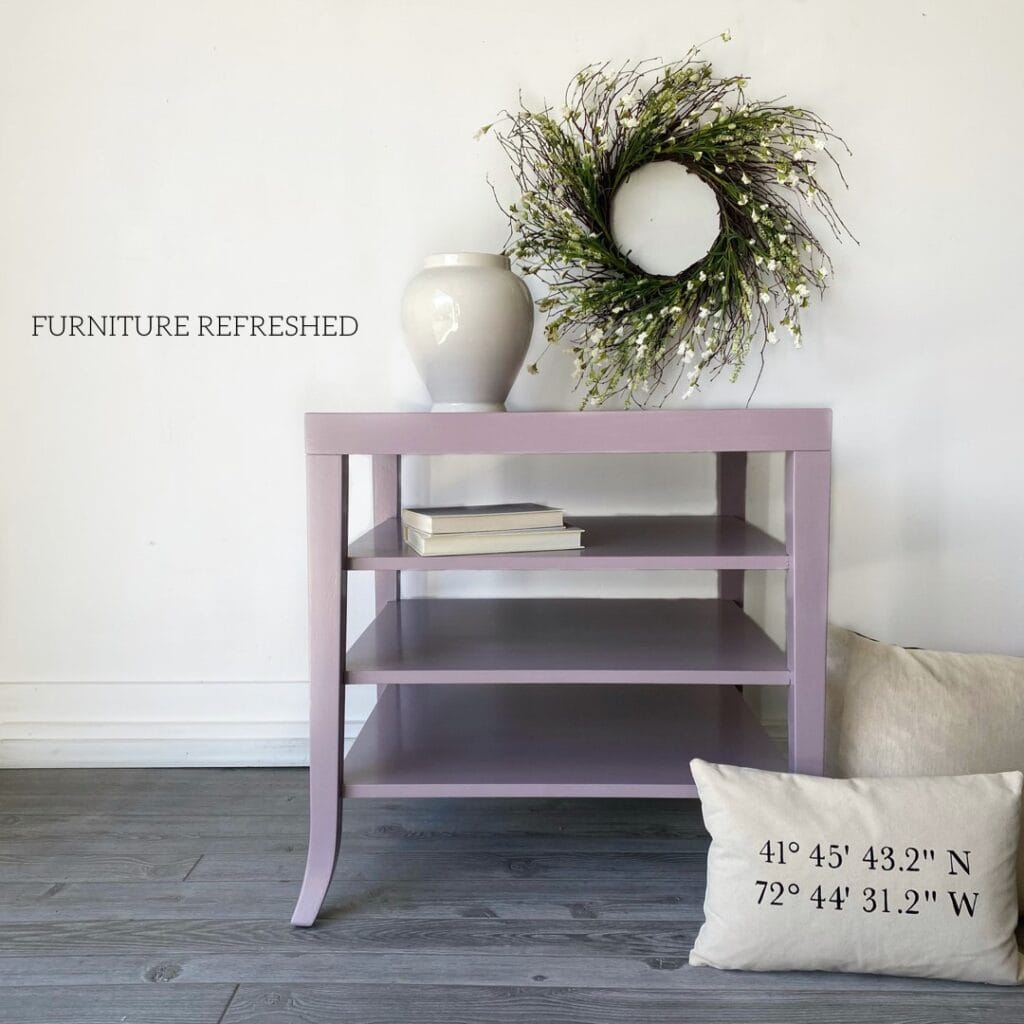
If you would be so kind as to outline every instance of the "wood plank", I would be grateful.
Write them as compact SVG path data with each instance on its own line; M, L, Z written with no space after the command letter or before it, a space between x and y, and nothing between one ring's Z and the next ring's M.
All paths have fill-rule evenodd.
M543 875L555 879L631 879L630 884L648 874L664 879L668 871L693 884L700 884L704 877L706 859L702 853L675 852L635 854L564 854L539 852L522 856L510 856L503 853L466 853L458 856L441 853L429 853L414 855L351 851L341 855L336 877L366 881L427 880L462 877L467 886L488 886L495 881ZM203 856L189 876L189 881L301 880L304 857L300 851L286 855L269 852L262 854L211 853ZM83 878L78 880L104 880Z
M65 814L20 813L0 816L0 825L6 842L45 841L52 844L106 840L119 843L202 842L206 841L228 843L234 840L290 840L306 842L305 820L300 815L256 815L227 813L227 807L224 814L202 813L102 813L77 815L72 818ZM353 827L352 842L373 838L374 830L368 825L362 831ZM402 835L404 830L397 828L396 836Z
M0 958L4 989L26 985L125 985L156 979L176 984L261 983L276 985L322 984L325 978L344 978L349 984L403 985L436 984L440 977L448 984L463 986L568 987L670 991L686 997L713 994L716 998L742 992L752 993L763 1006L788 993L809 992L832 997L841 1007L870 993L885 994L896 1008L907 995L997 997L1009 1014L1004 1023L1020 1019L1013 1016L1024 1003L1021 989L996 989L986 985L913 978L797 972L772 973L736 972L690 967L682 957L550 956L483 954L472 950L435 956L392 952L384 956L378 952L320 951L314 948L317 930L308 931L307 951L228 954L165 954L109 956L38 955ZM760 1020L754 1009L748 1021L753 1024ZM898 1019L882 1015L881 1020Z
M781 771L786 761L739 693L731 687L583 686L568 684L522 686L510 685L468 686L392 684L381 696L346 759L343 795L350 797L379 796L452 797L509 796L696 796L689 765L692 757Z
M347 683L617 683L788 684L786 656L735 603L718 599L420 598L389 603L354 643L345 662Z
M213 822L184 822L179 835L171 822L153 829L139 823L98 816L78 840L65 835L47 836L45 830L22 824L3 843L4 852L25 857L71 853L103 853L130 843L134 851L153 851L163 845L163 852L179 852L182 858L213 852L256 853L271 851L288 853L305 848L306 836L302 831L302 819L288 819L289 827L260 836L251 818L236 822L238 830L227 827L218 835ZM499 846L504 854L515 855L544 851L565 853L650 852L699 852L707 848L708 839L699 833L633 835L626 833L579 835L564 826L557 832L510 832L506 838L499 830L492 832L485 829L447 832L440 828L412 828L396 824L390 828L345 830L345 851L392 853L435 853L492 852ZM101 822L110 822L108 830L101 830Z
M282 840L278 837L240 836L217 837L213 836L131 840L130 853L146 861L176 863L196 860L205 853L222 851L244 855L303 853L306 843L299 832L293 837ZM114 837L84 837L80 839L66 837L14 840L3 842L0 864L6 858L14 863L48 857L54 860L79 856L85 859L99 860L125 851L124 841Z
M54 922L6 925L0 932L0 958L44 955L60 948L64 956L116 956L149 953L248 953L257 957L275 953L299 953L314 948L319 951L438 954L459 954L474 951L505 955L528 953L534 956L625 956L686 958L700 924L698 920L631 922L606 921L597 926L589 919L527 921L480 917L449 919L364 918L334 912L320 916L315 933L296 930L285 920L126 920Z
M124 843L108 839L46 839L5 842L0 853L0 882L84 882L188 880L293 880L306 852L302 839L244 837L229 837L222 842L209 838ZM498 853L493 842L479 842L460 850L454 841L446 846L439 838L430 849L400 848L384 843L353 844L339 860L339 877L358 879L487 878L532 876L551 872L564 877L601 877L628 868L633 872L676 870L703 871L706 842L698 837L690 843L655 841L649 849L621 850L602 841L576 843L571 838L559 848L559 838L539 839L519 844L522 852L502 848Z
M382 917L416 920L483 918L565 921L673 921L695 919L702 913L704 889L671 878L625 889L619 879L554 880L543 877L524 877L504 884L490 883L484 892L460 879L420 881L383 881L375 884L336 878L326 898L329 915L363 918ZM0 914L5 924L121 920L236 920L242 918L283 920L291 913L296 891L295 882L196 882L191 878L185 882L58 883L50 885L19 883L0 884Z
M555 850L597 849L659 852L676 843L701 845L708 840L699 814L685 811L687 803L697 807L696 801L645 801L649 813L632 813L619 809L620 800L587 801L589 808L585 816L570 808L554 808L548 813L515 806L529 801L500 801L504 806L488 814L479 800L407 800L400 806L382 806L383 800L363 799L346 808L344 835L346 848L447 851L453 848L521 852L543 846ZM83 814L71 819L66 815L36 814L3 816L1 826L6 841L46 840L55 843L108 839L121 843L209 841L228 846L234 838L267 841L306 842L305 822L300 816L273 816L193 814L181 813L177 815ZM607 815L596 810L603 802L611 806ZM661 813L663 805L674 807L674 814Z
M122 821L166 820L169 808L181 808L176 812L183 822L191 817L210 818L220 813L226 819L268 819L267 829L275 828L273 820L289 817L304 836L308 811L308 797L303 793L291 798L264 787L254 777L248 791L225 797L200 791L177 794L164 794L143 802L102 793L89 797L27 794L10 795L0 802L0 829L32 820L78 820L79 816L105 816ZM693 799L624 799L509 798L443 800L408 800L390 799L364 799L346 806L345 820L373 822L378 810L363 811L364 805L402 816L403 820L413 821L413 815L429 814L448 805L449 820L482 820L487 817L486 805L495 803L496 823L522 821L545 816L564 829L590 829L605 818L642 822L645 828L669 827L671 821L684 819L679 809L691 804L699 812L699 806ZM305 769L293 769L306 778ZM507 810L498 810L498 804L504 804ZM608 804L608 810L598 810L604 804ZM510 806L520 804L521 812ZM94 769L74 769L78 773Z
M320 984L312 985L241 985L225 1017L224 1024L317 1024L362 1024L367 1020L416 1021L425 1024L450 1024L454 1021L487 1021L493 1024L535 1024L546 1020L567 1024L687 1024L759 1022L763 1024L819 1024L830 1019L850 1024L876 1024L880 1020L897 1020L909 1024L1005 1024L1016 1007L1005 993L925 992L895 1000L890 994L857 992L856 998L823 1006L820 993L814 990L765 998L765 991L732 991L713 994L665 992L650 993L610 988L588 989L553 987L492 988L445 985L372 985Z
M308 771L302 768L268 769L98 769L0 769L0 828L26 815L77 816L87 813L141 816L166 815L171 808L177 813L247 815L308 815Z
M5 987L0 1002L0 1024L110 1024L114 1022L134 1022L138 1024L219 1024L236 987L230 984L206 985L173 985L135 984L112 987L108 985L81 986Z
M201 853L183 855L158 848L146 852L106 844L105 850L94 852L79 852L72 847L65 853L38 853L30 855L10 852L10 845L5 843L0 850L0 882L19 881L41 881L50 883L80 881L183 880L195 866Z
M188 806L196 813L216 814L218 807L225 808L229 803L234 813L254 815L293 815L305 821L308 817L308 792L294 795L270 792L256 784L249 792L235 796L224 796L214 793L196 792L192 794L182 793L180 799L188 801ZM75 817L84 810L84 799L75 794L53 795L21 793L4 797L0 813L21 816L38 813L42 807L49 813ZM116 793L100 794L88 798L88 808L91 813L142 816L149 814L164 815L168 801L174 803L171 794L163 794L143 800ZM87 771L92 769L72 769L76 771Z
M144 805L159 800L163 795L212 794L223 796L243 795L253 791L255 785L267 795L306 797L306 770L297 768L206 768L154 769L148 768L20 769L0 769L0 810L9 796L32 794L63 797L80 794L91 800L107 795L118 795Z
M398 825L412 829L434 825L450 831L486 826L493 835L507 831L552 832L569 830L590 836L624 830L670 836L702 827L699 802L686 799L485 798L455 800L363 799L346 810L344 827L387 831ZM231 794L217 813L210 810L206 790L197 785L183 792L167 792L142 805L115 812L97 808L106 794L102 781L93 784L94 794L79 799L72 819L67 812L52 805L55 793L35 801L31 810L7 811L8 803L21 797L0 795L0 827L5 831L37 823L51 835L78 835L80 827L101 828L110 821L137 823L139 828L159 828L173 821L179 827L191 822L223 822L225 827L255 828L259 831L298 828L305 836L305 828L295 822L295 813L251 811L246 798L263 796L271 804L279 787L278 780L263 780L259 774L266 769L250 769L246 789ZM299 768L287 770L299 781L294 791L304 798L307 772ZM110 769L76 769L68 774L101 776ZM297 813L307 812L304 800ZM9 777L28 773L10 771Z
M642 569L647 570L784 569L790 564L785 544L736 516L568 516L567 524L584 529L583 550L423 557L403 543L401 521L389 518L350 544L350 569L430 570L469 569L528 570Z

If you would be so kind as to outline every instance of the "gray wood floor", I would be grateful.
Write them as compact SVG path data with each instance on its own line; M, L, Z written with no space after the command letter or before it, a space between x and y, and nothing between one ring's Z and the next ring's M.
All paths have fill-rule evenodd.
M689 968L685 959L700 922L707 840L693 802L561 801L352 801L346 805L343 854L322 922L312 930L292 930L288 922L304 864L306 811L304 770L190 770L0 771L0 1024L323 1022L468 1022L638 1022L779 1022L942 1022L1024 1022L1024 991L918 980L815 974L758 975Z

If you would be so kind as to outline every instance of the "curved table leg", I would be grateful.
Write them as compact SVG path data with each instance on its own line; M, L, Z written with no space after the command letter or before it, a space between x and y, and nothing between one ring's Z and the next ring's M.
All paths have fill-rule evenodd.
M307 456L307 476L310 630L310 819L308 857L301 890L291 924L304 927L314 924L333 876L340 845L343 756L342 740L344 713L344 663L346 628L346 568L348 456Z

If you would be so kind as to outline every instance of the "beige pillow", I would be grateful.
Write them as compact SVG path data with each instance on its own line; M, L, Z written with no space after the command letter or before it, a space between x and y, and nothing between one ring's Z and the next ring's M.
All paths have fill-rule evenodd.
M922 776L997 772L1024 770L1024 658L903 649L834 627L829 628L827 774L839 777ZM1021 842L1018 865L1018 900L1024 909L1024 846Z
M1017 915L1014 872L1023 777L1020 772L956 777L836 780L747 769L693 760L691 764L711 842L708 859L705 919L689 957L692 965L751 970L818 970L910 975L1011 985L1024 981L1024 966L1014 938Z

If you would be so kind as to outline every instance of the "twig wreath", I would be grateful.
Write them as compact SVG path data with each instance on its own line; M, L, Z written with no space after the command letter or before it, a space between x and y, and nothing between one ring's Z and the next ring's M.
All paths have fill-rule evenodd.
M478 136L493 130L509 159L522 198L505 209L512 230L507 251L527 274L538 276L549 288L538 308L551 314L545 330L548 342L568 345L575 357L575 385L586 390L581 404L599 405L614 397L641 407L661 390L663 403L686 380L685 397L727 368L734 382L755 344L762 355L784 329L798 348L801 343L800 313L813 291L823 292L832 263L804 218L805 208L818 210L837 239L849 233L815 176L816 160L823 154L843 173L827 147L830 140L846 146L820 117L802 108L746 100L746 77L717 78L694 46L683 60L666 64L640 60L610 71L607 63L581 69L567 89L560 116L549 107L534 112L523 106L480 130ZM615 193L633 172L654 161L674 161L712 188L719 206L719 233L708 254L676 275L651 274L637 265L612 237L611 212Z

